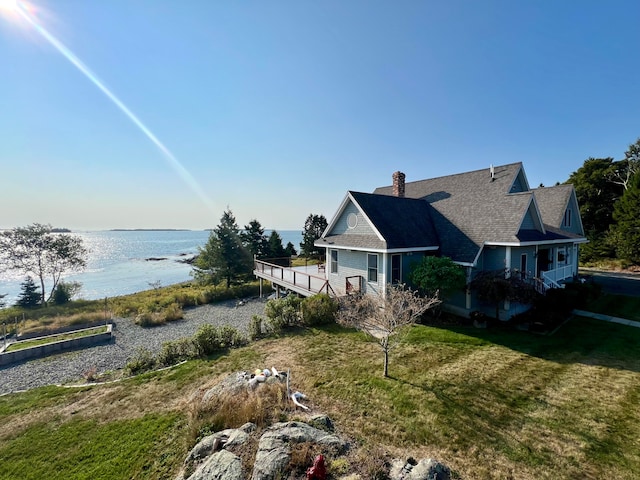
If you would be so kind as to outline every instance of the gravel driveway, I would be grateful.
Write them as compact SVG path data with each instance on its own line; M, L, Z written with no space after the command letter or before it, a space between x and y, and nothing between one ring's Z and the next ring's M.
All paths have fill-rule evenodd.
M192 336L202 324L208 323L216 326L229 325L246 334L252 315L263 315L266 300L254 299L240 306L236 306L235 300L216 304L185 309L184 319L156 327L144 328L135 325L131 319L120 318L115 319L114 340L107 344L50 356L0 368L0 395L14 391L25 390L46 385L76 382L83 378L83 373L94 367L98 373L123 368L131 357L142 347L155 353L160 350L164 342Z

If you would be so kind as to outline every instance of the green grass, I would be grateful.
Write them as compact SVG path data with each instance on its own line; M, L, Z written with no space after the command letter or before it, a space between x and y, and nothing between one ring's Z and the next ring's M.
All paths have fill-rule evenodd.
M49 387L0 397L0 478L134 478L174 478L190 445L187 413L194 391L221 376L259 367L291 369L291 387L306 394L314 412L325 412L332 417L340 432L366 447L387 449L397 455L435 458L449 465L461 479L640 479L640 329L575 317L551 336L497 329L416 326L409 329L402 343L390 353L390 378L382 378L382 355L376 343L361 333L335 326L318 329L298 329L278 339L267 339L202 360L195 360L166 371L149 373L119 383L78 390Z
M631 297L622 295L602 294L599 298L589 303L586 310L597 313L605 314L634 321L640 321L640 297Z
M107 327L105 326L86 329L81 330L83 331L72 332L48 336L43 338L39 338L31 340L20 341L12 344L4 351L8 352L15 351L50 343L84 337L86 336L99 334L107 332Z
M181 429L181 420L178 414L149 414L140 418L101 423L91 419L73 419L65 422L55 418L35 424L0 448L0 478L40 479L45 477L51 479L118 479L141 478L169 478L175 464L184 455L184 449L170 445ZM162 453L157 454L157 449L162 449Z

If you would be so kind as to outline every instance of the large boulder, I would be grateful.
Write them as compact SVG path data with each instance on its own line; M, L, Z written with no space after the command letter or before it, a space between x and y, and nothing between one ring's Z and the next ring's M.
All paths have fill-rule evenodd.
M244 444L251 437L248 435L256 429L256 425L252 423L248 423L237 429L228 429L215 433L204 438L193 447L187 456L184 462L184 467L185 471L192 471L195 466L203 461L208 457L218 450ZM210 461L207 458L207 463Z
M234 454L228 451L223 449L209 456L205 462L190 476L188 480L243 480L242 467L242 463L240 458Z
M252 480L275 480L287 466L291 457L291 443L313 443L333 448L337 451L344 451L347 444L334 435L301 422L285 422L272 425L260 438L253 468Z
M393 462L390 474L391 480L450 480L450 471L447 466L433 459L422 459L417 463L412 457L405 461L397 460Z

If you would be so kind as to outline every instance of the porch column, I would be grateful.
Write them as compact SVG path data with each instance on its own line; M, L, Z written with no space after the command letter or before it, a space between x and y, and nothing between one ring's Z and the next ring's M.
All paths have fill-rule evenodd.
M259 278L259 297L262 298L263 298L263 280L260 276Z
M511 267L511 248L512 247L508 246L505 249L505 278L510 278L511 272L510 273Z
M465 306L467 310L471 310L471 305L472 299L471 290L469 287L469 285L471 281L472 267L467 267L467 277L466 282L467 284L465 288Z
M386 265L387 267L388 256L387 252L386 252L381 255L382 259L382 267L383 273L382 271L383 284L382 289L383 295L386 295L387 291L387 270Z

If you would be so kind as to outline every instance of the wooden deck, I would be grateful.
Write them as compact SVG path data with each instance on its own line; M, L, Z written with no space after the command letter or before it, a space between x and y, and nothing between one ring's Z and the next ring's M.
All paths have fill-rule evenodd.
M254 275L260 279L269 281L273 284L307 297L320 293L325 293L332 296L336 296L324 275L324 265L315 265L296 267L284 267L265 261L259 260L255 260L254 267Z

